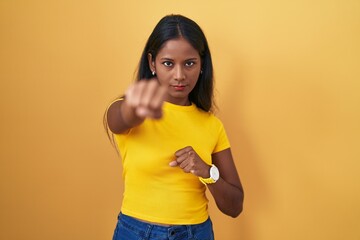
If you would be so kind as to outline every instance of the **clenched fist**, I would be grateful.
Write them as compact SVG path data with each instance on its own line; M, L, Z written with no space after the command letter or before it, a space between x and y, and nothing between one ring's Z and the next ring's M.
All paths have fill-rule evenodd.
M133 109L136 115L141 118L153 118L157 119L162 117L162 106L165 98L166 92L166 87L160 85L156 79L149 80L142 80L137 82L129 87L125 95L126 96L125 101L126 104Z
M183 148L175 152L175 155L176 159L168 164L172 167L174 167L179 166L184 172L193 174L200 177L206 178L210 177L209 170L210 170L210 166L204 162L191 146L190 146Z

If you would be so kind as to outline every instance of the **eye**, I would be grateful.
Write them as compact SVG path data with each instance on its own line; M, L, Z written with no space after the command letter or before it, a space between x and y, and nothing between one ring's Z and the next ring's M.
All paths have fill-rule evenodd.
M173 64L173 63L169 61L166 61L162 63L163 65L167 67L171 67Z
M189 61L185 63L185 66L190 67L196 64L195 63L194 61Z

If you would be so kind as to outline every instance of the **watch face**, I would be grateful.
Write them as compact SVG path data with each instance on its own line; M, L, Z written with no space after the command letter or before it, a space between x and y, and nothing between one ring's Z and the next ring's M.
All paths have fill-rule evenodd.
M219 178L219 172L217 167L213 165L210 169L210 176L213 180L217 181Z

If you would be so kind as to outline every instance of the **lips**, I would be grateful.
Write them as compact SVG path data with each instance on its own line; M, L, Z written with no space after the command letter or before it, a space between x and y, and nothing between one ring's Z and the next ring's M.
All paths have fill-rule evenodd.
M172 85L173 88L177 91L183 91L185 89L186 85Z

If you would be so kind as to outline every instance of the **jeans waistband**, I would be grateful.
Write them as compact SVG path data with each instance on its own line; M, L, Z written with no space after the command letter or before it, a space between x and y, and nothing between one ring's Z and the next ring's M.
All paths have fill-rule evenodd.
M181 225L163 226L144 222L130 216L120 213L118 217L118 219L123 225L132 230L136 232L142 232L146 235L150 234L150 232L155 232L162 233L170 236L174 233L179 232L187 232L188 236L192 237L194 232L201 230L201 228L205 228L212 224L210 218L209 218L204 222L199 224Z

